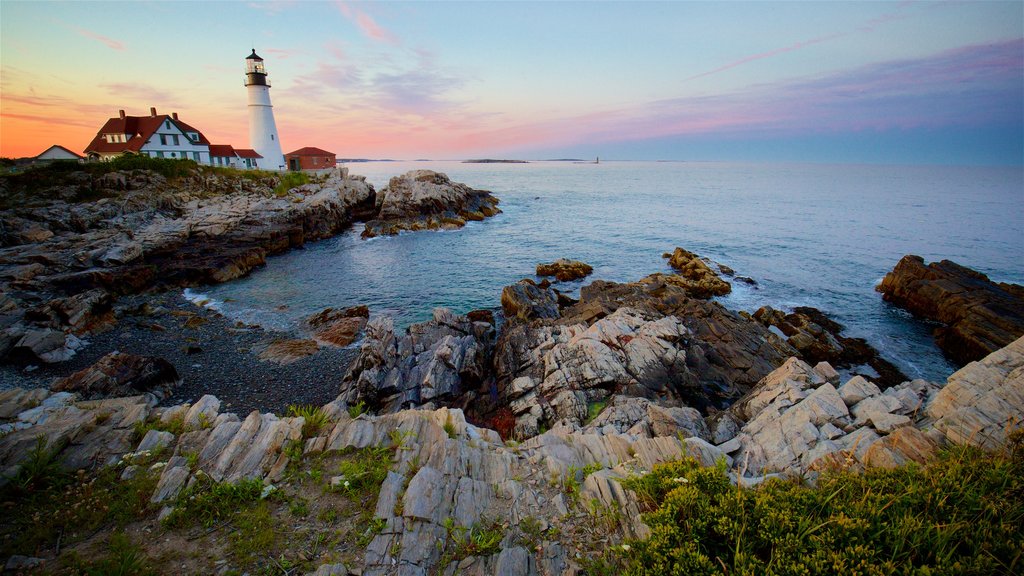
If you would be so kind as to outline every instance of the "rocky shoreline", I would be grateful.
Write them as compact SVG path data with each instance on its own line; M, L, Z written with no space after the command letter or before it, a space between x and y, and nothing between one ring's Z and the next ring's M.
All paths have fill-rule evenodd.
M679 247L665 255L674 273L657 272L633 282L591 281L572 299L547 280L525 279L501 291L502 319L485 309L460 315L439 307L430 320L402 329L363 307L320 311L286 334L234 323L166 288L237 279L275 254L367 220L363 236L455 227L499 213L495 197L424 169L396 177L382 192L344 171L277 193L274 182L199 170L173 180L145 170L65 179L78 188L48 190L55 200L2 213L4 249L0 249L0 345L0 488L25 498L44 474L77 473L81 482L131 486L139 500L133 518L117 525L138 542L157 534L172 546L146 545L146 555L174 564L173 572L227 574L274 563L285 574L578 574L610 547L650 535L641 500L625 479L650 472L656 465L690 456L703 466L722 466L733 483L750 488L775 478L815 478L821 470L882 468L929 461L943 445L964 444L999 449L1024 416L1024 337L1015 333L1014 307L1024 290L1010 285L987 286L987 278L947 262L920 274L923 262L908 255L882 284L886 299L912 309L967 310L936 317L947 324L939 338L976 356L980 341L993 348L942 382L910 381L862 340L842 336L842 327L814 308L735 313L712 299L731 290L732 270ZM215 519L187 536L175 528L196 500L217 495L218 485L231 494L246 487L266 526L288 525L288 554L255 556L232 535L248 526L239 518ZM30 549L6 526L0 544L17 569L68 567L68 553L97 554L97 532L115 533L114 525L101 519L93 535L43 533ZM536 269L562 282L592 273L587 263L561 259ZM872 370L844 379L836 368ZM99 201L70 203L87 189ZM8 198L26 193L5 184Z

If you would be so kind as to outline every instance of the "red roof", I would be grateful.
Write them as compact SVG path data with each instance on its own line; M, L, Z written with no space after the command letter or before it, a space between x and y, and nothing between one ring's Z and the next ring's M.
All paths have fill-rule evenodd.
M315 147L305 147L284 155L286 156L335 156L335 153L326 151Z
M263 156L259 154L253 149L236 149L235 151L239 158L263 158Z
M236 157L236 150L230 145L218 145L210 144L210 157Z
M177 125L180 130L185 133L192 132L198 134L199 140L194 144L204 144L209 145L209 140L197 129L179 120L174 119L167 115L155 116L127 116L123 118L117 117L108 119L98 132L96 136L85 149L86 153L102 153L139 152L152 135L156 132L165 121L169 121ZM103 137L108 134L128 134L127 141L110 143Z

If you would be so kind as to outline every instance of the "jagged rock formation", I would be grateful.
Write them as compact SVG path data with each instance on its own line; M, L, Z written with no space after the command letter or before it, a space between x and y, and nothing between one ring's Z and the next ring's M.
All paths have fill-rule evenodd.
M140 396L83 402L71 394L17 390L0 392L0 478L12 478L40 438L60 450L58 460L69 469L90 469L119 462L130 452L164 450L151 500L172 508L183 488L203 476L226 482L258 477L268 484L279 482L292 459L373 446L396 446L373 511L381 526L351 568L364 576L392 574L573 574L579 567L575 549L585 555L628 538L647 537L636 495L623 488L619 480L688 453L707 466L723 460L735 482L750 486L778 474L809 474L825 466L891 466L926 460L945 443L965 441L995 447L1024 416L1024 338L952 375L945 387L921 381L907 382L882 393L874 384L858 376L840 385L834 371L825 362L813 367L795 357L762 379L752 392L728 410L702 421L691 409L661 407L646 400L619 396L586 428L565 422L521 444L505 444L495 432L468 424L460 409L406 410L391 414L351 418L342 398L323 407L328 423L303 441L304 418L283 418L254 412L243 419L220 412L219 400L207 395L194 404L154 409L155 397ZM484 521L507 527L495 552L446 564L445 547L452 526L467 528ZM150 430L138 443L132 440L133 425L144 421L181 422L182 434ZM528 523L544 528L536 542L525 548L518 528ZM608 510L596 535L585 527L602 509ZM317 573L352 573L331 562ZM302 450L288 448L300 441Z
M704 260L697 255L677 246L672 254L664 254L670 266L680 272L675 275L664 275L664 281L677 285L686 289L688 294L695 298L707 298L724 295L731 292L731 285L719 277L708 265Z
M404 334L396 334L391 317L377 317L367 324L359 356L351 365L341 384L341 398L351 404L363 402L372 410L384 413L412 407L462 404L473 400L473 393L484 386L489 377L494 330L490 323L470 320L466 317L454 315L449 309L435 309L432 320L410 326Z
M467 221L477 221L501 213L497 207L498 199L486 191L476 190L460 183L454 183L444 174L428 170L416 170L392 178L387 186L377 194L377 212L375 219L366 223L362 236L366 238L384 235L394 235L404 230L411 231L435 229L451 229L463 227Z
M876 289L882 293L885 300L906 309L917 316L940 322L946 325L935 330L936 343L948 355L962 365L981 358L1009 344L1024 334L1024 287L1013 284L991 282L985 275L947 260L926 265L921 257L907 254L901 260Z
M320 344L327 346L345 347L354 342L366 324L369 317L369 309L365 306L356 306L341 310L327 308L305 319L305 326L311 330L314 339Z
M162 358L141 356L118 352L111 352L101 358L91 366L53 383L52 390L59 392L74 392L85 398L102 398L120 396L129 396L148 392L159 398L165 397L178 382L179 378L176 370L171 364Z
M892 364L879 356L877 352L863 339L842 336L843 326L827 317L824 313L814 308L806 307L796 307L792 313L787 314L767 306L758 309L752 317L766 326L777 328L786 338L786 342L798 351L803 359L810 363L827 362L835 368L847 368L866 364L878 373L877 381L884 387L894 386L906 380L906 376Z
M586 277L593 272L593 268L584 262L565 259L559 259L549 263L542 263L537 265L536 270L536 276L553 276L559 281L570 281Z

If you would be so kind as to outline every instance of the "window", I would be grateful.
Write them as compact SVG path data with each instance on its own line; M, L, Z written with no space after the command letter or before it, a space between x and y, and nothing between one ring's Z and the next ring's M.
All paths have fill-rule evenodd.
M173 145L179 145L179 139L178 135L172 135L171 138L172 136Z
M167 145L167 138L165 134L160 134L160 144L163 145Z
M274 140L274 136L275 135L271 134L271 140Z
M165 128L170 130L171 126L170 120L165 120Z
M201 161L200 160L200 153L198 152L193 152L193 159L197 162Z
M156 154L158 158L164 158L164 152L162 151L157 151Z

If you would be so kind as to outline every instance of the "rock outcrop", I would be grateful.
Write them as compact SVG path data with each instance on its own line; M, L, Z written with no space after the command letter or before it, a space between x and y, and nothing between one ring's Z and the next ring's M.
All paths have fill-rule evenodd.
M528 278L517 283L503 288L501 298L502 309L506 319L510 321L518 320L527 322L536 319L553 319L559 317L558 297L554 290L549 287L543 287Z
M6 210L0 216L1 228L23 230L29 221L51 233L47 235L12 234L4 237L5 248L0 249L0 293L4 294L0 315L0 356L9 355L24 362L58 362L70 359L81 344L79 337L105 329L113 322L112 303L117 295L157 289L227 281L245 275L272 255L301 245L306 241L328 237L375 212L375 191L364 179L337 171L279 196L272 193L277 178L229 178L201 170L169 183L164 177L142 169L93 179L87 172L65 174L65 182L78 182L70 196L53 193L49 203L33 200L31 207ZM83 195L100 198L96 201L74 202Z
M824 313L814 308L806 307L796 307L792 313L786 313L767 306L758 309L752 317L768 327L773 327L779 330L789 344L798 351L803 359L810 363L827 362L835 368L847 368L867 365L877 373L877 382L884 387L894 386L907 380L904 374L895 366L879 356L878 352L863 339L842 336L843 326L827 317Z
M365 326L369 317L369 309L365 306L356 306L341 310L327 308L305 319L305 325L312 332L314 340L323 345L341 347L348 346L354 342Z
M549 263L542 263L537 265L536 270L536 276L553 276L559 281L565 282L584 278L593 272L592 266L580 261L564 259L559 259Z
M367 324L359 355L342 380L340 398L352 405L362 401L371 410L382 413L395 412L404 408L462 404L469 402L489 378L494 329L488 322L475 322L446 309L435 309L431 320L410 326L403 334L396 334L392 319L386 316L373 319Z
M983 274L947 260L926 265L920 256L905 255L876 289L882 293L885 300L906 309L917 316L943 323L935 332L936 343L949 356L962 365L981 358L1009 344L1024 334L1024 287L1014 284L992 282Z
M144 393L154 394L158 398L165 397L179 381L177 370L168 362L161 358L141 356L119 352L113 352L104 356L91 366L53 383L52 390L59 392L73 392L86 399L92 399L119 396L132 396Z
M451 182L445 174L427 170L416 170L392 178L387 186L379 192L376 199L377 213L374 219L366 223L362 236L366 238L384 235L393 235L403 231L462 228L468 221L477 221L501 213L497 207L498 199L486 191L476 190L464 184Z
M710 298L714 296L721 296L731 292L731 285L719 277L708 265L705 261L697 255L677 246L673 253L662 255L668 259L668 264L679 272L675 275L665 275L663 280L684 288L691 297L698 298Z

